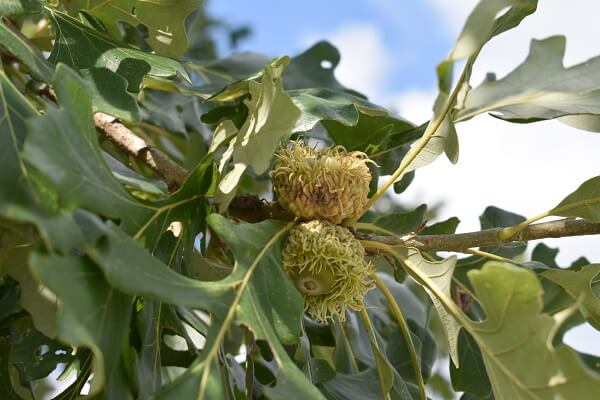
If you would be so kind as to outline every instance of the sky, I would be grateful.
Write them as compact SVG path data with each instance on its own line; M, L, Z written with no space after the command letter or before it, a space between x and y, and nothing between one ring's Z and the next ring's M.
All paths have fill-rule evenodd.
M298 54L318 40L328 39L341 51L341 62L335 72L340 83L367 94L371 100L416 123L427 121L436 93L435 66L448 54L476 0L339 0L319 1L213 0L208 3L211 14L234 25L245 24L252 28L254 34L237 50L251 50L274 56ZM417 171L414 183L397 199L404 204L443 203L437 219L442 220L455 216L460 218L459 232L479 230L478 217L489 204L530 217L552 208L587 179L600 174L600 134L581 131L554 121L547 121L530 124L512 124L484 115L457 125L461 159L453 166L443 155L432 164ZM600 54L600 25L596 22L600 11L600 2L585 0L540 0L537 12L525 20L519 27L496 38L485 47L474 67L471 85L476 87L489 71L501 78L525 59L531 40L560 34L567 36L566 67ZM592 262L600 262L600 239L596 236L544 240L545 244L562 249L557 258L559 265L566 266L583 254ZM565 340L573 347L600 355L600 333L585 325L569 331ZM222 54L228 52L225 42L221 41Z

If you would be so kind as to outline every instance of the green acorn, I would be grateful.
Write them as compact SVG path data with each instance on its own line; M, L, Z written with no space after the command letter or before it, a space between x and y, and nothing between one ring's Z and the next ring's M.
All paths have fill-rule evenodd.
M318 151L300 142L293 142L290 146L279 150L276 154L277 158L270 174L278 201L281 206L303 220L322 219L338 224L346 219L360 216L364 207L368 200L369 187L371 176L367 163L372 162L363 152L348 152L341 146L325 149Z
M306 310L315 320L323 322L337 315L341 321L345 320L345 309L359 310L363 305L363 299L366 292L374 286L369 276L373 271L373 266L364 259L364 248L348 229L325 221L313 220L296 226L291 230L286 244L283 250L282 255L284 269L304 298Z

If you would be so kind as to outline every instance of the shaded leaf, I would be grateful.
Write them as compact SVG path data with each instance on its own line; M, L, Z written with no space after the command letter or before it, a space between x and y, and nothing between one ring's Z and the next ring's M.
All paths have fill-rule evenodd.
M58 65L53 82L61 107L51 109L42 117L28 121L29 135L25 144L23 154L28 163L40 171L53 183L60 194L58 201L62 208L71 209L78 207L83 207L113 219L120 219L125 226L130 227L141 225L149 216L152 208L141 204L131 197L115 179L106 164L98 143L96 131L92 121L91 97L86 85L77 74L65 66Z
M110 70L104 67L102 68L91 68L80 71L87 83L91 86L92 94L92 107L94 112L103 112L120 119L124 121L134 121L139 120L139 111L136 99L131 93L127 92L127 82L125 78Z
M429 235L450 234L455 233L456 229L460 222L460 220L456 217L452 217L448 219L434 224L426 226L420 233L422 235Z
M385 215L377 216L370 223L376 227L372 228L384 233L396 235L401 235L413 232L420 226L423 221L424 216L427 209L427 205L423 204L413 210L406 212L400 212L390 213Z
M20 59L28 68L32 76L39 80L48 82L51 80L53 73L53 67L42 55L40 51L31 47L18 35L14 31L8 27L4 21L0 21L0 43L10 52ZM0 15L4 15L1 11Z
M284 74L284 87L286 90L310 88L325 88L348 93L354 96L367 99L365 96L340 84L335 77L334 71L339 64L340 58L339 52L331 43L321 40L302 53L292 58L290 65Z
M11 345L9 339L4 337L0 336L0 394L3 399L12 400L21 400L22 398L15 390L12 385L11 380L11 368L9 358Z
M53 10L50 15L57 28L57 34L54 47L48 61L55 64L62 62L77 70L92 68L106 68L125 78L128 83L128 90L134 92L140 91L143 77L147 75L159 78L173 78L179 75L185 79L189 79L182 65L174 60L145 52L115 41L98 31L63 13Z
M451 256L441 261L435 262L431 262L424 259L418 250L411 248L398 247L394 249L408 259L412 265L428 277L431 284L435 285L447 298L451 298L451 288L452 278L457 259L456 256ZM449 345L450 356L455 365L459 367L459 357L457 348L458 342L458 337L461 327L457 320L448 311L438 297L426 286L428 285L418 279L416 281L423 287L431 299L435 308L438 313L443 326L445 330Z
M294 132L306 132L311 130L319 122L323 120L329 120L336 121L345 126L355 126L359 120L360 112L367 115L384 116L389 115L386 110L367 101L362 98L343 92L326 88L312 88L308 89L291 90L288 92L295 105L301 110L302 114L293 129ZM412 128L411 124L405 121L397 121L397 123L403 122L407 125L407 129ZM335 126L330 127L335 131ZM372 134L372 132L367 132L367 134Z
M95 360L94 377L92 385L92 393L97 393L106 384L109 390L118 392L121 399L129 398L121 363L120 355L128 334L132 297L123 294L111 287L105 280L102 273L88 260L82 257L34 254L31 260L32 270L42 283L52 290L61 301L58 318L58 338L75 346L87 346L94 352Z
M0 3L0 16L15 16L33 14L40 13L42 10L42 2L39 0L5 0Z
M481 229L488 229L502 227L508 227L516 225L526 220L526 218L518 214L493 206L488 206L479 217ZM484 247L482 250L508 258L513 258L525 251L527 245L523 243L518 244L512 244L508 246Z
M165 195L168 191L167 185L162 181L148 178L130 169L118 160L107 153L102 153L107 165L112 172L113 176L121 183L144 192L157 195Z
M44 378L57 368L57 363L69 363L75 359L71 354L71 347L49 338L42 334L32 326L32 321L28 318L23 318L14 323L11 328L13 338L12 347L10 353L10 361L15 367L21 371L22 378L28 381Z
M145 300L142 309L137 314L136 320L140 334L141 343L137 361L136 376L137 385L139 389L141 398L147 398L152 394L158 391L161 386L161 344L163 339L161 333L161 314L162 306L160 302L149 300Z
M322 398L321 394L307 379L290 358L282 344L291 344L300 337L300 319L303 309L302 299L281 268L281 236L291 228L291 224L286 225L277 221L264 221L258 224L235 224L218 215L214 214L208 218L209 226L219 235L232 251L236 261L235 269L225 281L235 283L236 297L222 303L220 307L227 307L227 311L215 312L216 317L211 325L203 351L199 357L185 373L172 384L165 387L159 394L158 399L192 399L205 396L210 399L217 387L213 387L212 374L218 373L218 368L213 365L217 351L222 343L224 333L233 318L250 329L257 339L265 340L269 344L278 368L276 376L277 382L274 387L264 388L270 398L279 399L286 398L291 391L304 398ZM208 287L213 288L216 282L209 282ZM272 302L273 296L278 297L278 302Z
M458 391L467 392L477 396L477 398L486 398L492 395L492 390L479 347L473 338L468 333L463 330L459 335L458 344L458 351L460 363L460 369L450 363L450 373L453 390Z
M598 289L594 290L594 284L599 283L600 264L590 264L577 271L558 269L554 269L543 272L542 276L561 286L572 298L575 302L582 296L581 305L582 313L591 325L600 331L600 299L598 296Z

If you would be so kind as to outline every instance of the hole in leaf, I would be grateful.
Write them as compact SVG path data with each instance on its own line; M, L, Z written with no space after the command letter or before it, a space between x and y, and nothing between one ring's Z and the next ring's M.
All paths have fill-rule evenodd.
M327 60L322 60L320 64L321 68L326 69L332 69L333 67L333 63L331 61Z
M255 343L256 345L260 350L262 356L265 360L269 362L273 360L274 359L273 354L268 343L266 341L262 340L257 340Z
M181 336L177 335L164 335L163 338L165 345L174 350L179 351L187 351L188 349L187 343L185 339Z
M34 353L34 356L36 360L41 360L45 354L49 351L49 346L45 345L40 345L42 346L38 347Z

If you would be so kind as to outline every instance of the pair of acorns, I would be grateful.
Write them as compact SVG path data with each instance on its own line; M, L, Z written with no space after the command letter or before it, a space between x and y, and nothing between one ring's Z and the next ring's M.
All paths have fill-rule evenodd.
M373 273L373 265L364 259L365 251L361 244L347 228L339 225L343 220L360 217L367 202L371 177L368 165L371 161L363 152L347 152L343 147L339 146L318 151L301 142L294 142L276 152L276 160L270 174L278 203L303 221L291 229L282 256L284 269L304 298L307 312L316 320L324 322L336 315L344 322L347 308L358 310L362 307L365 293L374 286L369 276Z

